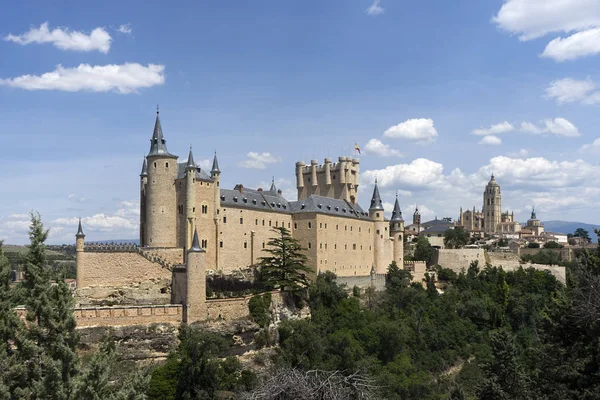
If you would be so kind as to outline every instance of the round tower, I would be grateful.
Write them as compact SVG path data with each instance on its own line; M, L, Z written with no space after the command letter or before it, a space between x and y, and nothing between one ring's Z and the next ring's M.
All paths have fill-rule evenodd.
M206 295L206 275L205 252L201 247L199 243L197 231L195 229L193 237L192 244L187 253L186 272L186 288L185 311L185 323L191 323L206 320L207 316Z
M487 185L483 194L483 204L484 232L489 234L496 233L498 225L501 221L502 210L501 207L501 193L499 184L497 183L493 174L492 174L489 182Z
M218 247L219 239L219 220L220 198L220 177L221 173L218 162L217 157L216 150L215 152L213 162L211 170L211 177L214 182L213 186L214 194L213 215L213 219L215 226L215 239L214 243L215 255L215 267L218 271L219 267L219 245Z
M389 235L387 235L385 231L387 227L384 218L384 211L377 184L377 178L376 180L369 210L369 216L374 222L374 261L375 269L378 274L382 274L386 273L386 260L384 260L385 252L385 241L389 239Z
M396 199L394 207L390 221L390 235L393 240L393 260L395 261L399 268L403 268L403 264L404 244L403 240L404 230L404 222L399 204L398 197L396 194Z
M177 156L168 152L163 134L158 111L157 112L156 120L149 153L146 158L148 175L146 186L146 247L176 247L176 218L177 214L176 195L174 184L177 174Z
M84 244L85 235L82 229L81 218L79 221L78 230L76 234L76 269L77 287L85 287L84 264L84 250L85 242Z
M140 176L140 215L139 242L141 247L145 247L146 243L146 186L148 179L147 165L147 161L145 157L144 157L142 169Z
M193 235L195 231L195 214L196 202L195 181L196 165L194 161L191 146L185 170L186 182L186 248L190 248L192 245Z

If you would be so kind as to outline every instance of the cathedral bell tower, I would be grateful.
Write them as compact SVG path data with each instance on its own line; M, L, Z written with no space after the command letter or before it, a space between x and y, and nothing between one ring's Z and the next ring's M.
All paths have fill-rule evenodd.
M484 222L484 232L488 234L492 234L497 232L498 225L501 221L502 208L501 207L501 193L499 184L497 183L493 174L492 174L489 182L487 185L483 194L483 209L482 207Z

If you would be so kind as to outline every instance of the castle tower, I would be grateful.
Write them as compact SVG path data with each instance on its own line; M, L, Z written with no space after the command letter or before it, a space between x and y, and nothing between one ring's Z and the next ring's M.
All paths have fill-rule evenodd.
M489 182L487 185L483 195L483 208L482 208L484 220L484 232L489 234L496 233L498 225L501 221L501 197L500 186L496 181L493 173Z
M195 181L196 165L193 157L191 145L185 170L186 182L186 248L191 248L192 246L193 235L195 231L195 214L196 200Z
M140 221L139 242L141 247L146 246L146 186L148 179L148 174L147 161L145 156L143 162L142 170L140 174Z
M77 287L84 287L85 276L84 275L84 243L85 235L82 229L81 218L79 221L78 230L76 234L76 269Z
M154 247L176 247L176 219L177 215L176 192L174 185L177 174L177 156L169 153L167 149L159 117L159 112L157 111L156 119L149 153L147 157L147 170L148 174L146 188L146 237L145 246Z
M404 230L404 222L398 199L398 194L396 196L394 207L390 221L390 235L393 239L393 259L397 264L399 268L403 268L403 264L404 244L403 240Z
M296 163L296 174L298 199L301 200L305 199L312 195L316 195L344 200L352 204L357 204L357 197L360 163L359 159L343 156L338 158L338 164L332 164L331 158L325 158L323 165L318 165L318 160L311 160L310 166L300 161Z
M215 226L215 239L214 243L215 253L215 267L218 271L219 267L219 251L220 247L218 245L220 240L219 235L219 219L220 197L220 177L221 173L218 162L217 157L216 150L215 152L213 162L211 170L211 177L214 181L213 189L214 191L214 203L213 218Z
M419 211L418 206L415 207L415 211L413 214L413 224L416 225L420 228L421 220L421 215ZM419 230L420 232L420 229Z
M205 252L201 247L199 243L197 230L194 230L192 245L187 252L186 273L186 289L185 312L185 322L190 323L206 320L207 316L206 297L206 275Z
M375 233L374 238L374 262L376 271L378 274L382 274L386 273L386 264L387 260L384 260L385 254L385 241L389 239L389 235L385 232L387 227L384 218L384 210L378 188L376 179L369 210L369 216L374 222Z

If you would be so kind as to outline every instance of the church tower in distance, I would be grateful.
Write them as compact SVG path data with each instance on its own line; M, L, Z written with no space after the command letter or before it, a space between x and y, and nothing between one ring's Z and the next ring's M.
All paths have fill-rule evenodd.
M497 183L493 174L492 174L490 180L485 189L483 196L483 206L482 208L484 220L484 232L489 234L496 233L498 225L501 221L502 208L501 207L501 193L499 184Z

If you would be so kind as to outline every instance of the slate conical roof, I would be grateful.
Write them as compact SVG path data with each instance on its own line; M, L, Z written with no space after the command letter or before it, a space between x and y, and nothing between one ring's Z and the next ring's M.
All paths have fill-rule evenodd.
M277 191L274 181L274 176L272 179L272 183L270 189L270 191L276 192Z
M377 183L377 179L376 179L373 193L370 206L369 211L374 210L384 210L378 188Z
M532 220L536 220L537 219L536 216L535 210L536 209L532 208L531 218Z
M213 175L216 173L220 173L219 165L218 163L216 151L215 152L213 162L211 170L211 174Z
M194 169L196 168L196 164L193 157L191 145L190 147L190 152L189 150L188 160L186 166L186 170Z
M85 237L85 233L84 235L82 228L81 219L80 217L78 227L78 232L77 230L76 236L77 238L84 237Z
M201 248L200 244L199 243L197 229L194 230L194 235L192 245L190 249L189 248L189 252L205 252L205 250Z
M147 161L148 160L144 157L142 170L140 176L143 177L147 176L148 174Z
M170 154L167 149L166 145L166 141L164 138L162 128L159 117L159 112L157 111L156 119L153 134L151 141L151 145L150 150L148 156L162 156L174 158L177 158L177 156Z
M401 210L399 204L398 197L396 194L396 198L394 207L390 221L391 222L401 222L405 221L403 219Z

